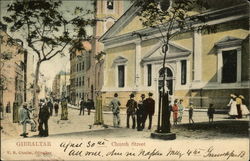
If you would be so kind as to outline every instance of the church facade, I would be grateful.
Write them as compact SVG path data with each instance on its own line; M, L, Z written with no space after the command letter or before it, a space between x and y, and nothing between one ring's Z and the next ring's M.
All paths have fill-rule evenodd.
M104 50L106 54L104 63L103 72L104 81L101 90L104 101L104 104L108 104L114 93L118 93L120 99L124 108L125 104L131 93L135 94L137 101L142 93L146 94L151 91L154 95L154 99L158 102L159 91L162 83L162 74L166 73L167 77L166 82L171 99L183 99L186 106L191 100L197 108L207 108L209 103L213 103L216 108L225 108L230 99L229 94L234 93L244 95L247 105L249 105L249 44L249 24L248 5L239 3L240 4L212 10L203 13L208 19L208 23L217 26L217 32L208 34L204 32L192 31L178 35L170 42L166 62L166 70L162 69L163 55L161 48L162 44L157 38L161 35L156 29L143 27L136 13L139 9L136 5L132 5L99 40L104 44ZM134 33L140 33L146 37L140 37Z

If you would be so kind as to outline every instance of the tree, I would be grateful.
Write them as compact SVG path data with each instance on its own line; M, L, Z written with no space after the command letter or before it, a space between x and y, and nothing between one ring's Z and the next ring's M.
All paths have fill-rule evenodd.
M144 27L149 27L158 30L160 36L156 37L162 42L162 46L163 60L162 69L165 70L166 68L166 59L168 50L169 42L176 36L182 33L195 31L205 31L210 33L215 31L215 26L210 26L205 24L206 20L205 17L201 16L199 13L208 6L205 1L199 0L134 0L136 4L141 9L137 12ZM170 133L170 112L168 98L168 93L166 93L165 85L166 77L165 71L164 70L163 79L162 92L160 92L160 104L158 120L158 124L157 133ZM162 109L162 122L160 127L160 115ZM149 35L143 35L139 33L133 33L141 37Z
M64 49L69 45L70 45L79 50L85 50L81 43L84 40L89 40L90 38L87 33L86 28L87 27L94 25L95 21L89 15L93 13L89 10L85 10L79 7L76 7L74 17L68 18L67 19L67 15L60 12L60 8L63 4L61 0L32 1L24 0L17 0L8 6L7 12L8 10L9 15L2 18L10 25L10 31L16 33L22 31L23 35L23 40L27 45L30 50L37 56L38 60L36 64L35 76L34 85L34 96L33 103L35 107L37 107L38 99L37 93L39 90L38 82L39 78L39 73L40 67L43 62L51 60L54 57L59 54L63 54Z

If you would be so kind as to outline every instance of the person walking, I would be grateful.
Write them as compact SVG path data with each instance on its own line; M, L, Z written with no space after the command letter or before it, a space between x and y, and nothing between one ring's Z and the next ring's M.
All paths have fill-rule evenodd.
M177 120L180 124L181 123L184 110L184 107L182 103L183 101L183 99L180 99L178 105L178 112L179 114Z
M118 127L116 128L120 127L120 106L121 104L119 100L118 99L118 94L116 93L115 92L114 97L111 101L109 105L111 107L113 115L113 123L114 127Z
M8 102L6 106L6 113L11 113L11 111L10 102Z
M242 100L241 108L242 112L242 116L246 116L246 117L249 115L249 111L245 103L245 99L243 95L239 95L239 96Z
M141 97L141 99L138 103L138 107L136 112L137 118L137 131L142 131L143 127L144 118L145 108L145 94L142 94Z
M242 117L242 109L241 111L242 99L238 96L237 95L236 100L237 114L238 114L237 117L239 119L243 118Z
M126 105L127 109L127 128L130 128L129 122L131 116L132 118L132 123L133 121L132 128L135 129L135 114L137 107L137 103L134 99L134 94L130 94L130 99L128 100Z
M207 113L209 119L209 123L212 122L213 122L213 121L215 110L213 106L213 104L209 104L209 107Z
M94 101L92 99L88 99L88 100L86 104L88 112L88 115L90 115L91 111L91 109L94 109Z
M84 116L84 100L85 99L81 98L80 105L80 111L79 115L81 115L82 112Z
M56 100L54 104L55 114L55 116L58 116L58 112L59 108L58 100Z
M42 102L41 106L40 104L39 116L38 123L39 121L39 126L38 128L39 132L39 136L43 137L47 137L49 135L48 128L48 120L50 116L50 113L47 105L46 102ZM43 126L44 124L44 128Z
M4 111L2 102L0 102L0 118L2 121L4 117L3 112Z
M30 100L28 107L29 114L30 118L30 123L32 126L31 125L31 130L32 132L36 132L36 130L37 122L35 121L34 112L33 111L35 110L32 105L32 103Z
M53 104L49 98L47 104L50 114L51 117L53 114Z
M173 119L174 125L177 125L178 111L178 107L177 102L178 104L178 99L176 99L175 98L174 103L172 107L173 115Z
M149 124L148 129L150 130L152 126L152 118L154 114L155 110L155 102L153 98L152 99L153 93L149 92L148 97L145 101L145 116L144 114L145 118L144 119L142 128L144 129L146 120L147 120L147 117L149 117Z
M28 105L25 101L21 107L20 106L19 113L19 123L22 124L23 128L23 133L19 136L27 137L28 133L26 133L26 128L27 124L31 124L32 128L32 129L36 127L33 127L36 125L34 124L33 123L30 119L30 115L27 105L28 107Z
M227 106L230 108L229 113L228 113L231 119L232 118L236 118L238 114L237 112L236 101L236 97L238 97L234 94L232 94L231 93L230 98L231 96L230 101Z
M190 122L194 123L193 118L193 107L194 109L193 104L191 101L188 107L189 109L189 123L192 123Z

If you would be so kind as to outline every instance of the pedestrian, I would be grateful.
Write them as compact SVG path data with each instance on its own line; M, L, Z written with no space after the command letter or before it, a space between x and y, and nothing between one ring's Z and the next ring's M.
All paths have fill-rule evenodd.
M194 107L192 102L191 101L188 107L189 109L189 123L192 123L190 122L194 123L193 118L193 109Z
M35 110L32 106L32 102L29 102L29 104L28 108L30 119L32 125L33 123L33 126L31 126L31 130L32 132L36 132L36 128L37 124L34 118L35 118L34 115L33 111Z
M248 114L249 116L249 111L246 105L245 104L245 99L243 95L238 96L242 99L241 109L242 111L242 116L246 116L246 118Z
M129 121L131 116L132 118L132 123L133 121L132 128L135 129L135 114L137 106L137 103L134 99L134 94L130 94L130 99L128 100L126 105L127 109L127 128L130 128Z
M209 119L209 123L212 122L213 122L213 121L215 110L213 106L213 104L209 104L209 107L207 113Z
M182 100L181 98L178 104L178 111L179 113L177 121L178 119L178 123L179 121L181 123L184 110L184 107L182 103L183 102L183 98Z
M68 120L68 113L67 102L66 98L63 98L61 102L61 107L62 111L61 114L61 120Z
M177 125L178 111L178 107L177 102L178 104L178 99L175 99L174 102L173 107L172 105L173 119L174 125Z
M94 124L97 125L102 125L104 124L103 117L103 112L102 114L103 110L102 103L102 98L101 94L97 93L96 100L96 106L95 110L96 108L95 115L95 120Z
M11 113L11 111L10 102L8 102L6 106L6 113Z
M141 97L141 99L138 103L138 107L136 112L137 118L137 131L142 131L143 127L144 118L145 108L145 94L142 94Z
M3 111L4 111L2 102L0 102L0 119L3 120L4 114L3 116Z
M19 113L19 123L22 124L23 128L23 133L19 135L21 136L26 137L27 137L28 133L26 132L26 128L27 124L31 124L32 128L33 129L35 125L30 119L30 115L27 105L28 107L28 105L25 101L21 107L20 106Z
M148 97L145 101L145 112L146 110L144 119L143 123L143 127L142 125L143 129L145 127L145 123L147 119L148 116L149 118L149 124L148 129L150 130L152 126L152 118L154 114L155 110L155 102L153 98L152 99L153 93L149 92L148 95Z
M81 98L80 105L80 111L79 115L81 115L82 112L84 116L84 100L85 99Z
M120 106L121 104L119 100L118 99L118 94L116 93L115 92L114 97L111 101L109 105L111 107L113 115L113 123L114 127L118 127L116 128L120 127Z
M38 129L39 131L39 136L43 137L47 137L49 135L48 128L48 120L50 116L50 113L47 105L46 102L42 102L42 104L40 104L39 117L38 121L39 123Z
M236 100L237 114L238 114L237 117L239 119L243 118L242 117L242 112L241 107L242 103L242 99L237 95L236 99L234 100Z
M55 116L58 116L58 112L59 108L58 100L56 100L54 104L55 114Z
M53 114L53 104L49 98L47 104L47 105L50 112L50 116L54 115Z
M237 112L236 99L237 96L235 94L231 94L230 97L230 101L227 106L229 106L230 110L229 109L229 113L228 113L231 118L236 118L238 114Z
M88 115L90 115L91 111L91 109L94 109L94 101L92 99L88 99L88 100L86 104L88 112Z

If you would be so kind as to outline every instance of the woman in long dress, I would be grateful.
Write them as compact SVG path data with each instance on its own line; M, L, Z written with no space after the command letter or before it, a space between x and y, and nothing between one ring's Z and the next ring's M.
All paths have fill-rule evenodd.
M230 117L235 118L237 117L235 116L238 116L237 108L236 103L236 95L232 94L230 96L231 98L229 103L230 104L226 105L230 107L229 113Z
M178 100L176 99L174 102L173 106L172 107L173 115L173 119L174 125L177 125L178 111L178 105L177 104Z
M182 104L183 100L181 98L178 105L178 110L179 114L178 119L177 118L178 122L180 122L181 124L183 114L184 108Z
M244 116L245 116L249 115L249 111L246 105L245 104L245 100L244 96L241 95L239 96L242 100L241 109L243 117Z

